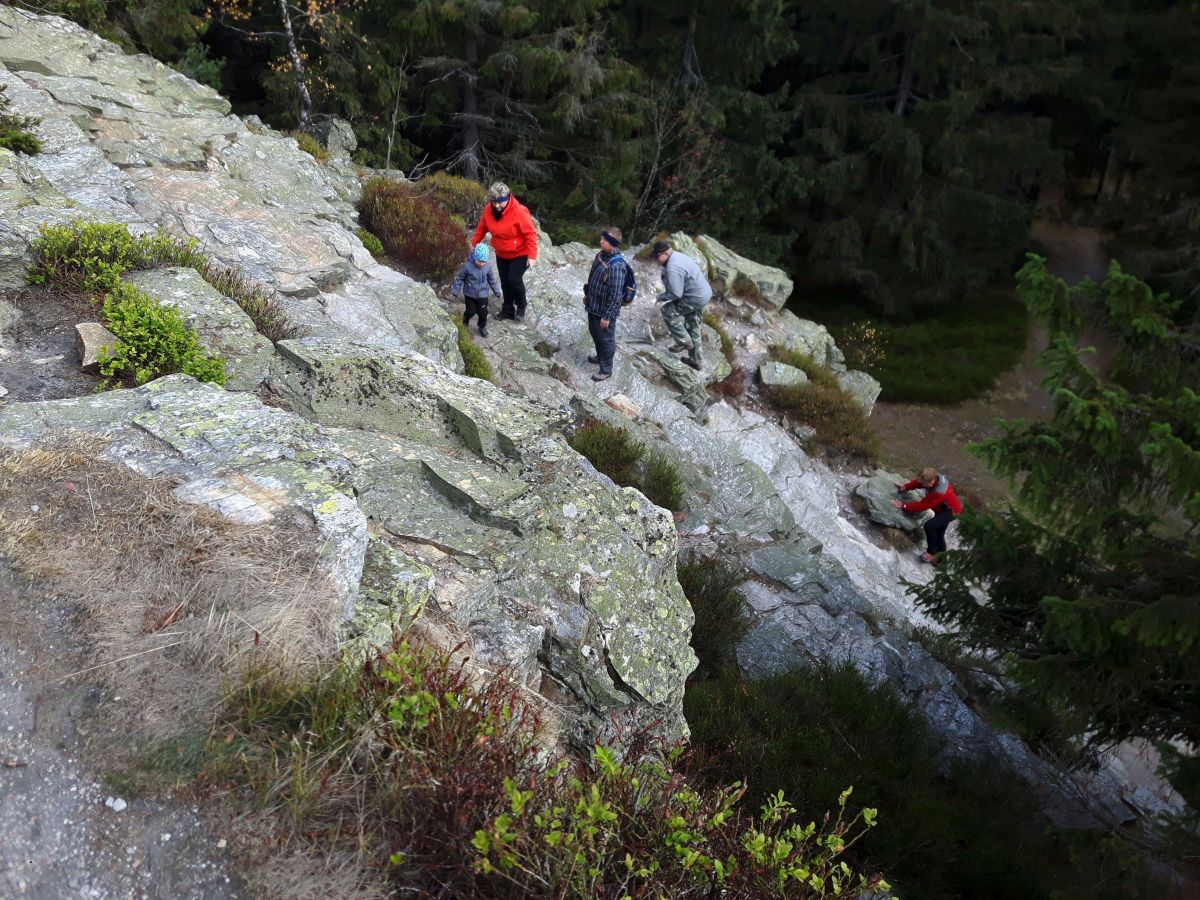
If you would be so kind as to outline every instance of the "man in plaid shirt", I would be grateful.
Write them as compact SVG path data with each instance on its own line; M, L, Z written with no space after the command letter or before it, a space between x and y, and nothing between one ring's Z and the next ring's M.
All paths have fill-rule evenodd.
M599 240L600 251L595 257L584 290L584 305L588 314L589 331L595 346L596 353L588 358L588 363L599 364L599 372L591 377L598 382L611 378L615 345L615 330L621 307L632 302L636 292L636 284L632 269L622 255L620 248L622 234L619 228L610 225L601 232Z

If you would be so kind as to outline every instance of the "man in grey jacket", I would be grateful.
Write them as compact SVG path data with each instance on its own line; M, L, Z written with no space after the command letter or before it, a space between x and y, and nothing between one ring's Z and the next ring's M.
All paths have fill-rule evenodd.
M652 247L652 256L663 269L664 292L656 298L663 303L662 316L675 342L669 349L673 353L687 350L689 355L681 361L694 369L701 370L701 359L703 308L712 298L712 289L704 273L695 261L673 250L668 241L656 241Z

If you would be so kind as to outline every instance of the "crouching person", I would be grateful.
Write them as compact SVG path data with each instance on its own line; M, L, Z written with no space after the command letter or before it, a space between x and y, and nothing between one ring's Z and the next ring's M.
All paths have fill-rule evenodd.
M620 308L632 301L636 287L631 269L620 250L622 234L619 228L610 226L602 231L599 240L599 251L594 260L585 286L583 303L587 311L589 331L594 342L595 354L588 357L588 363L598 364L599 370L591 379L598 382L611 378L616 341L615 333Z
M487 245L481 243L476 246L455 277L452 287L452 295L457 296L461 293L465 302L465 310L463 316L463 324L469 326L472 317L477 316L479 335L486 337L490 334L487 328L489 293L501 297L501 290L490 261L490 252Z
M963 507L947 477L937 472L933 467L923 468L916 478L908 482L895 482L895 487L901 492L922 488L926 495L918 501L903 502L897 499L892 501L892 506L908 513L916 513L927 509L934 511L934 516L925 522L924 527L928 547L921 557L924 562L935 563L937 554L946 551L945 533L951 522L962 513Z
M688 354L682 361L697 371L702 368L702 340L703 310L712 297L712 289L704 273L696 262L673 249L668 241L658 241L652 247L652 256L664 270L662 276L664 291L657 299L662 303L661 314L675 342L669 349L673 354L687 350Z

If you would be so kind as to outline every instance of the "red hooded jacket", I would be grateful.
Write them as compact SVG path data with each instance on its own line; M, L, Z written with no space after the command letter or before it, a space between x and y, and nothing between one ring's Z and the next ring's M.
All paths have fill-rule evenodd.
M511 196L509 202L498 218L495 213L491 203L487 203L479 221L472 240L472 247L480 243L489 231L492 236L492 246L499 259L512 259L524 256L536 260L538 253L538 238L529 209L519 202L515 196Z
M929 509L936 510L944 502L956 517L962 513L963 507L952 486L944 475L939 475L936 484L931 488L925 488L917 478L899 488L901 492L916 489L924 489L926 493L923 499L904 503L901 508L906 512L912 513Z

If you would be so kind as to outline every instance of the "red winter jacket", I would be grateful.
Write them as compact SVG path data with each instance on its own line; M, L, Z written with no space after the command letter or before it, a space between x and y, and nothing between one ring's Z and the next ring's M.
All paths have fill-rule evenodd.
M499 259L512 259L524 256L536 260L538 252L538 237L529 210L514 197L510 197L509 203L498 218L490 202L486 204L472 239L472 247L480 243L489 231L492 236L492 246Z
M917 478L899 488L901 492L920 488L926 491L924 499L904 503L901 508L906 512L912 513L929 509L936 510L944 502L956 517L962 513L963 507L952 486L945 475L939 475L936 484L931 488L925 488Z

